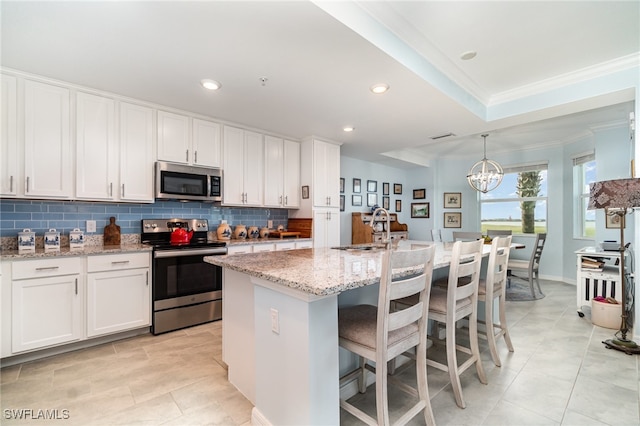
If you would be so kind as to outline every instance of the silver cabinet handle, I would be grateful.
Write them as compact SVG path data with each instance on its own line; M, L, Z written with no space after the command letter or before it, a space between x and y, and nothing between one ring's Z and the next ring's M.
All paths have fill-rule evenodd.
M282 206L283 202L283 197L282 194L279 198L279 204L281 204Z
M75 293L77 296L78 292L78 280L76 277L75 282Z
M125 260L123 261L112 261L111 264L115 266L116 265L127 264L131 262L129 260Z
M186 153L186 160L188 163L189 159L189 151L187 148Z
M37 271L56 270L59 269L59 266L51 266L47 267L38 267L34 269Z
M197 157L197 151L194 151L194 163L197 163L198 162Z
M125 185L124 183L122 184L121 197L123 197L125 196Z
M14 175L10 176L10 192L13 192L13 176Z
M27 175L26 180L26 191L24 192L29 193L29 187L30 179Z
M284 204L287 205L288 205L288 196L285 196L285 200Z
M109 196L112 197L113 195L113 184L111 181L109 191Z
M146 285L148 288L149 284L149 271L146 271Z

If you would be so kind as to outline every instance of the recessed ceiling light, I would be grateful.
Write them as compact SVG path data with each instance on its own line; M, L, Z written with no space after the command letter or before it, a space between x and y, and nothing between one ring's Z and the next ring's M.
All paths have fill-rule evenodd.
M216 90L220 89L222 85L217 81L209 79L205 79L201 80L201 85L205 88L209 90Z
M353 132L355 129L355 127L351 126L345 126L343 129L344 132Z
M478 52L472 51L468 51L463 53L462 53L460 57L463 60L470 60L476 57L477 53Z
M384 93L389 89L389 85L388 84L380 83L381 84L376 84L370 87L370 90L375 94L380 94Z

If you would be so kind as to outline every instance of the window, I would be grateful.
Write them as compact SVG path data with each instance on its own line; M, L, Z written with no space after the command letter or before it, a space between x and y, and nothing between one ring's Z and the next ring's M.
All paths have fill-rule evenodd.
M582 155L573 159L573 171L574 193L574 238L595 238L595 210L587 210L589 198L589 184L596 181L596 164L594 152L589 154Z
M547 231L547 164L534 164L524 166L504 168L504 176L501 184L494 190L480 196L481 218L481 231L486 234L487 229L510 230L515 234L534 234Z

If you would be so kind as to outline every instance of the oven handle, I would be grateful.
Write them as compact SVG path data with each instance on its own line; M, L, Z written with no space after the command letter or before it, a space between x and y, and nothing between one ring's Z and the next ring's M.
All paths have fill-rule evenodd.
M163 250L154 252L154 258L182 257L190 256L205 255L226 255L226 248L222 249L225 251L223 251L219 248L210 249L205 248L201 249Z

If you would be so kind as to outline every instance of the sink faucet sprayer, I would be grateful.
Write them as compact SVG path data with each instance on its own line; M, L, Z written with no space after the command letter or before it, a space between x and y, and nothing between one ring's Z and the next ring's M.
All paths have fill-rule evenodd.
M387 235L386 240L381 241L385 244L385 249L389 249L391 244L390 223L390 216L388 211L382 207L378 207L373 211L372 216L370 223L371 228L373 229L375 224L375 219L377 215L381 212L384 214L383 218L386 218L386 231Z

